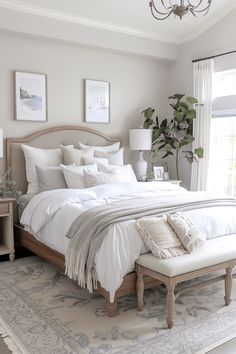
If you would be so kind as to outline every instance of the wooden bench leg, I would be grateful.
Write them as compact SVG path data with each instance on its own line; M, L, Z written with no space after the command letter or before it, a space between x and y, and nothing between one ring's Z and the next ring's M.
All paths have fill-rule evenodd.
M139 267L138 266L136 270L137 274L136 288L137 294L137 303L138 311L142 311L144 307L144 286L143 273L141 272Z
M173 324L174 304L175 302L175 296L174 294L175 286L174 286L167 284L166 283L167 289L167 324L169 329L172 328Z
M226 306L230 304L232 300L231 299L232 282L232 268L228 268L226 269L225 284L225 304Z

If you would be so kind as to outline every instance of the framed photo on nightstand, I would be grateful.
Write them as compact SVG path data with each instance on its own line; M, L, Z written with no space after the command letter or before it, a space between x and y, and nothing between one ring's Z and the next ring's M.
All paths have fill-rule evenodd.
M161 180L163 180L164 170L164 166L153 166L154 178L156 181Z

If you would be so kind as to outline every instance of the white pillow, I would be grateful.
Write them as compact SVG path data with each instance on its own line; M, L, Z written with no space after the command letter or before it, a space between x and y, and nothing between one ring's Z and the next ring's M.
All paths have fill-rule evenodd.
M67 188L66 182L64 176L61 166L45 167L36 166L36 170L38 181L39 191L40 193L46 191L57 189L62 189Z
M75 148L62 148L63 152L63 157L64 163L65 165L69 165L74 163L77 165L83 165L83 158L93 158L94 154L94 149L92 148L88 148L84 150L80 150Z
M137 220L136 225L140 235L146 245L157 258L165 259L181 255L187 253L180 242L176 234L168 223L164 217L145 217Z
M107 167L109 163L108 159L104 158L95 158L97 157L90 158L84 157L86 158L83 158L84 165L87 165L95 163L103 165L107 165Z
M78 143L79 149L82 149L83 150L90 147L93 147L95 151L106 152L111 152L119 150L120 146L120 142L115 143L110 145L102 146L95 146L85 145L81 143Z
M74 145L67 145L59 144L59 146L62 151L67 150L69 150L74 149Z
M37 175L35 166L56 166L60 165L63 161L63 152L59 149L45 149L35 148L27 145L21 144L24 153L26 166L26 176L28 183L28 188L27 193L38 193L39 190L38 185Z
M94 156L96 157L103 158L107 158L110 164L117 165L124 165L123 157L124 149L123 147L118 150L114 152L108 152L94 151Z
M174 214L167 215L167 220L170 225L177 235L184 248L189 252L191 252L200 247L205 243L206 238L196 227L189 218L186 217L180 213L172 213Z
M119 173L110 173L98 172L95 174L87 170L84 170L84 175L85 183L87 187L92 187L97 185L104 184L120 182L125 182L122 174L118 172Z
M133 182L133 183L137 182L137 180L135 174L131 165L129 164L121 166L115 165L108 165L101 163L98 162L97 164L98 166L98 170L102 172L111 173L119 172L122 173L126 182Z
M68 166L61 164L61 165L66 182L68 188L75 189L87 188L86 187L86 186L83 172L86 171L91 172L89 173L93 174L98 172L97 165L95 164L80 166Z

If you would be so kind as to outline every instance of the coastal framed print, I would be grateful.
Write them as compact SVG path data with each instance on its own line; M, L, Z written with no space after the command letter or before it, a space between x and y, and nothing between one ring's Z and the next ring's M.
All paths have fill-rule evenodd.
M88 123L110 123L110 83L105 81L90 80L86 79L84 81L85 110L85 116L84 120Z
M15 83L15 119L19 121L33 121L42 122L47 121L47 77L45 74L22 72L15 71L14 75Z

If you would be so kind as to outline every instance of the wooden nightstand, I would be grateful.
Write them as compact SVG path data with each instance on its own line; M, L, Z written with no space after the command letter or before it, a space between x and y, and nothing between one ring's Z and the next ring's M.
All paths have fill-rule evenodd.
M1 198L0 196L0 224L1 228L0 235L0 255L10 254L9 255L10 261L13 262L15 257L14 241L13 224L13 202L16 200L12 198Z
M155 180L153 181L146 181L149 182L162 182L160 183L164 182L168 182L172 184L174 184L180 186L180 183L183 181L179 180Z
M180 186L180 183L183 181L179 180L167 180L163 182L168 182L172 184L174 184Z

